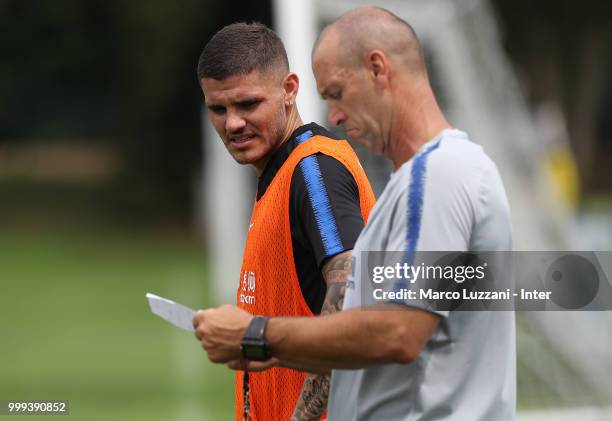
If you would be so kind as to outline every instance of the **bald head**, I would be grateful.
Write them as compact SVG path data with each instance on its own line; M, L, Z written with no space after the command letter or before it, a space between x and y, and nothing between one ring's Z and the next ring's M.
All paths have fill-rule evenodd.
M377 7L363 7L348 12L329 25L322 31L313 48L313 59L320 51L332 49L343 64L356 66L362 64L372 50L380 50L390 59L408 71L415 74L426 74L421 47L415 32L409 24L387 10Z

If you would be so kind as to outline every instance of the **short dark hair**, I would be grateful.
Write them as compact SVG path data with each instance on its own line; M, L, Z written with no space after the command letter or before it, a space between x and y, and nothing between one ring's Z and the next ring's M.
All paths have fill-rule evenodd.
M200 56L197 71L198 80L209 78L221 80L234 75L248 74L254 70L267 71L276 66L285 71L289 70L287 54L282 42L275 32L263 24L255 22L251 23L240 22L226 26L217 32L205 46Z

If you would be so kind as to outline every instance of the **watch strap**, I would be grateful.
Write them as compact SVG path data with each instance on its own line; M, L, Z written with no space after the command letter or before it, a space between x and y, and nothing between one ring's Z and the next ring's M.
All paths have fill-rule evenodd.
M243 359L257 361L267 361L271 356L264 336L269 317L261 316L255 316L249 324L241 341L241 354Z
M245 332L244 337L253 340L260 340L260 339L265 341L264 337L265 331L269 318L265 316L255 316L251 321Z

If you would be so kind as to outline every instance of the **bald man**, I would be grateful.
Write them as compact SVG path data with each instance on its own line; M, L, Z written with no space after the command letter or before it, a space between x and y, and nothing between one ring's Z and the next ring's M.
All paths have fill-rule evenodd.
M315 318L271 318L260 332L273 358L249 364L251 370L264 369L277 365L312 371L333 369L329 403L329 420L511 420L515 418L515 314L507 311L453 311L395 293L404 291L401 275L393 274L376 294L380 279L370 277L370 267L382 251L383 261L398 253L402 262L414 267L425 251L471 252L512 250L508 203L497 168L481 147L471 142L465 133L452 127L446 120L432 92L417 35L407 23L382 8L360 8L347 13L323 31L313 49L313 68L321 96L327 101L329 123L343 126L350 138L392 161L394 170L352 252L351 272L347 283L342 312ZM228 306L202 312L198 332L212 340L205 346L211 360L239 367L239 342L254 317L247 313Z

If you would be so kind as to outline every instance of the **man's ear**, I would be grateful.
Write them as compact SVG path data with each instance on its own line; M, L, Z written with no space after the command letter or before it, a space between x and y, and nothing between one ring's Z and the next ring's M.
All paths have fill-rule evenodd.
M297 74L290 71L284 78L282 83L285 97L285 105L290 106L294 104L296 99L299 88L299 78Z
M368 53L365 64L370 76L374 79L377 84L387 85L390 74L390 64L384 52L380 50L374 49Z

